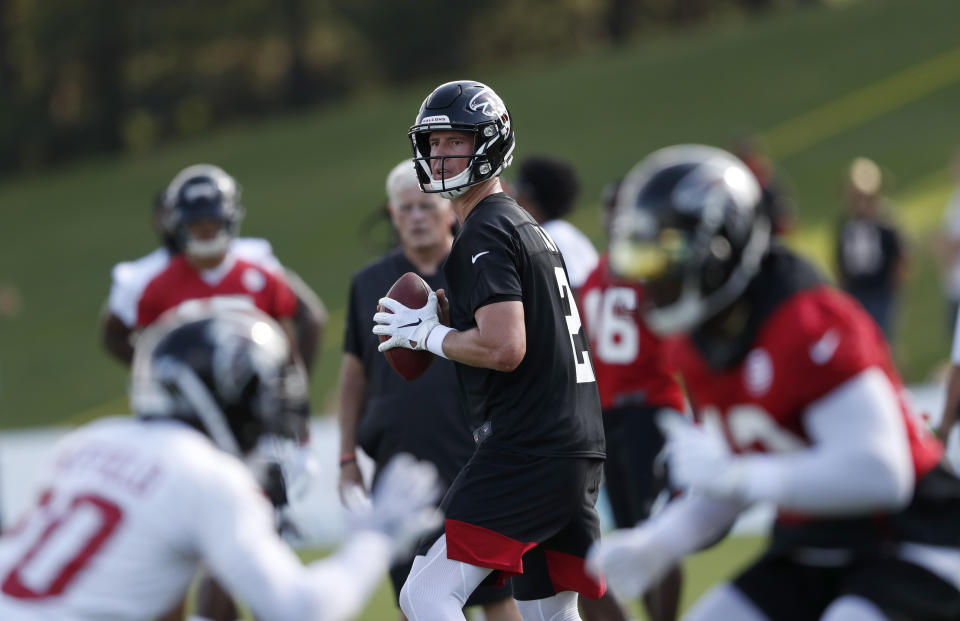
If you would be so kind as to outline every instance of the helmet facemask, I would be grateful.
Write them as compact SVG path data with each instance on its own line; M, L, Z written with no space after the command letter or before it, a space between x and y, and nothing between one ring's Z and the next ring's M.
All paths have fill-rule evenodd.
M625 181L618 197L618 210L614 220L610 256L611 269L620 276L639 280L645 284L647 306L644 317L651 330L661 335L690 332L731 305L740 296L756 273L769 246L770 223L755 210L760 190L741 164L723 151L706 147L682 146L661 150L640 164Z
M189 167L180 172L169 184L164 194L164 201L167 205L163 229L170 231L176 241L176 245L189 256L198 259L212 259L223 255L227 250L231 241L238 233L244 212L240 199L240 189L233 178L217 166L202 164ZM193 224L202 221L214 221L220 223L220 228L215 235L207 239L200 239L194 236L190 229Z

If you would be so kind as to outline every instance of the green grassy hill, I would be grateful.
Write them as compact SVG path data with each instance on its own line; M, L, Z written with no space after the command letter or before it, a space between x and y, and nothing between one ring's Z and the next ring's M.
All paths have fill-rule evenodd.
M724 144L745 129L761 131L795 188L802 228L794 241L826 262L839 206L839 182L845 166L856 155L873 156L891 175L899 216L915 239L914 276L905 299L897 354L908 380L923 379L948 350L939 285L929 252L928 235L936 227L951 183L946 164L960 137L955 115L960 106L960 55L956 33L960 4L947 0L904 3L893 0L860 1L781 13L756 22L724 21L697 29L649 37L631 48L545 62L493 67L471 74L493 85L512 109L518 134L518 156L547 152L570 158L582 173L585 194L573 220L600 242L597 193L607 181L622 174L648 150L681 140ZM154 191L186 163L214 161L233 173L243 185L248 214L243 233L271 239L279 257L317 290L331 310L331 322L313 384L317 411L333 411L347 285L352 272L376 253L358 235L365 218L383 202L383 176L395 162L409 154L405 133L423 96L439 81L464 76L442 75L430 81L367 95L355 101L286 119L234 128L138 157L92 161L62 170L0 182L0 285L14 283L24 295L21 315L0 321L0 428L83 420L100 414L125 410L126 371L102 354L96 329L112 263L142 255L156 245L148 226L148 205Z

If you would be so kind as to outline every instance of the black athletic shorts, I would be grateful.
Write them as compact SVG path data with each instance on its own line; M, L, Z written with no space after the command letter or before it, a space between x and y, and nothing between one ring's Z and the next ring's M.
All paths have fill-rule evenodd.
M775 621L814 621L820 618L831 602L845 595L856 595L869 600L882 610L891 621L943 621L960 619L960 591L942 578L915 564L893 557L878 556L871 558L860 558L838 567L812 566L795 562L785 553L765 555L737 578L734 583L766 616Z
M519 600L541 599L563 591L576 591L589 598L599 598L606 587L586 572L584 559L590 545L600 537L599 520L595 507L602 476L602 459L544 457L501 451L481 445L454 481L440 506L444 511L448 558L495 570L484 583L501 584L511 577L514 597ZM419 554L425 553L435 538L424 543Z
M603 411L603 421L606 440L606 459L604 466L607 493L617 528L628 528L649 517L652 505L660 492L666 487L666 473L664 468L657 470L655 466L656 458L664 446L664 438L655 421L655 415L661 408L657 406L638 406L634 405L608 409Z

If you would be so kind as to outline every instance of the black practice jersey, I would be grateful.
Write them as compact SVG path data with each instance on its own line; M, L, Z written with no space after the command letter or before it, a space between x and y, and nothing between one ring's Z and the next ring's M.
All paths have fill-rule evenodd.
M462 331L476 327L475 312L485 305L506 301L523 301L527 349L521 364L510 373L456 364L462 403L477 435L491 446L535 455L604 457L604 441L599 398L585 335L568 280L562 256L548 234L511 198L499 192L482 200L467 216L444 266L450 302L452 327Z
M344 350L360 358L364 366L367 400L357 428L357 443L381 466L398 452L407 452L434 463L445 482L449 484L472 454L475 447L470 427L460 405L456 387L456 375L451 361L437 357L423 375L413 381L406 381L391 368L384 355L377 350L379 340L372 334L373 318L379 300L403 273L418 270L398 249L365 267L355 274L352 281L346 322ZM446 287L442 270L431 276L421 275L433 290Z

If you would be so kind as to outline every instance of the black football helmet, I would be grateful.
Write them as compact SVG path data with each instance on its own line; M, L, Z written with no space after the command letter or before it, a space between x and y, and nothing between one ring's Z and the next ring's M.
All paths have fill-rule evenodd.
M430 193L439 193L446 198L454 198L463 194L469 187L500 175L512 162L515 140L511 117L501 98L489 87L479 82L462 80L446 83L436 88L422 103L414 124L408 132L412 144L414 162L422 191ZM474 137L473 155L448 157L469 157L468 165L463 172L449 179L433 180L430 161L436 158L430 156L429 136L432 131L451 130L470 132Z
M131 401L133 411L142 418L172 418L182 420L209 436L218 447L237 456L247 456L263 440L296 439L304 413L309 410L306 374L301 365L294 361L286 333L272 318L251 306L227 301L192 300L168 312L142 335L137 344L132 370Z
M617 194L609 258L611 270L621 277L636 279L645 283L647 304L643 314L650 328L661 335L690 331L732 304L743 292L757 271L770 245L770 222L757 209L762 193L754 176L741 160L721 149L700 145L677 145L658 150L637 164L623 180Z
M241 191L234 178L218 167L210 164L198 164L186 168L179 172L168 185L163 195L164 215L162 221L165 234L175 241L175 248L192 256L204 258L216 256L225 252L232 238L237 235L244 212L241 202ZM190 233L190 224L202 220L215 220L221 222L222 228L215 238L207 240L194 239Z

